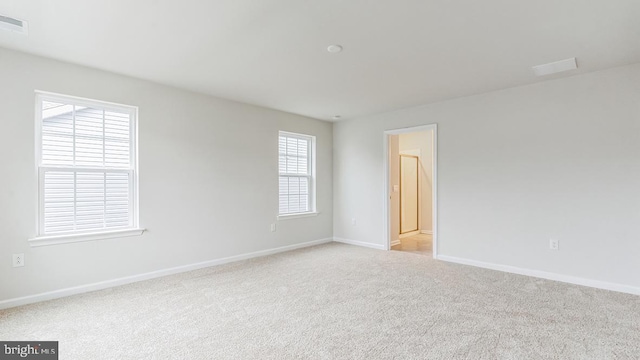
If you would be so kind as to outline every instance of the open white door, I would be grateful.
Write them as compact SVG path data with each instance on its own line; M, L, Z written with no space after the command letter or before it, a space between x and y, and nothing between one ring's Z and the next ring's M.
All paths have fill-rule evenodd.
M406 155L400 155L400 233L403 234L419 230L419 215L418 188L419 184L418 180L419 160L418 156Z

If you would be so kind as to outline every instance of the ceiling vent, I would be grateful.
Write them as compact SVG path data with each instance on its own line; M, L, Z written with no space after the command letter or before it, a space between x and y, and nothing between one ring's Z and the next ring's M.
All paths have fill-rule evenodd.
M566 71L577 69L576 57L545 64L532 67L533 71L536 76L544 76Z
M19 20L11 17L0 15L0 29L23 34L27 35L28 31L28 25L26 21Z

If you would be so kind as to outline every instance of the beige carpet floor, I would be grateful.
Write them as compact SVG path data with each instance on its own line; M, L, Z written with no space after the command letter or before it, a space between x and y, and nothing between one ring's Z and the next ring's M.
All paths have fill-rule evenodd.
M381 251L334 243L191 272L71 297L0 311L0 340L59 340L61 359L519 359L640 359L640 297L436 261L426 256L394 251Z

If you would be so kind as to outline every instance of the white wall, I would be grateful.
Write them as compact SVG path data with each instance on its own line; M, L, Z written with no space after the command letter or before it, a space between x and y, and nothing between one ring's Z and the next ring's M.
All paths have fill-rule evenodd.
M419 150L419 207L420 211L419 218L419 229L425 231L432 231L432 191L433 185L432 162L433 130L423 131L399 134L399 151L401 154L409 150Z
M218 99L152 83L6 50L0 48L0 154L0 272L0 300L18 297L246 253L325 238L332 237L332 124L263 108ZM143 236L32 248L26 240L35 235L36 203L36 180L34 158L34 109L36 89L101 100L139 106L140 223L149 230ZM278 203L277 130L306 133L317 136L317 196L319 216L278 222L278 232L270 233L270 224L276 221ZM12 253L25 253L26 267L11 268Z
M582 75L570 77L337 123L334 127L334 236L374 244L384 244L383 223L384 217L383 130L438 123L438 245L440 254L640 287L640 137L640 64ZM560 238L560 251L548 250L550 236ZM357 226L351 226L350 218L357 218Z

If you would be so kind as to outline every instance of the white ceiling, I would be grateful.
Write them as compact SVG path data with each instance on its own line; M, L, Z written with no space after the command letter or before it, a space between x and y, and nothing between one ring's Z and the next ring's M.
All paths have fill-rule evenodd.
M597 70L640 61L640 0L483 0L111 0L1 0L0 14L29 21L29 36L0 31L0 46L150 80L221 97L327 120L337 113L344 119L545 80L533 76L531 66L572 57L577 57L579 69L556 77ZM341 43L345 50L338 54L327 53L326 46Z

